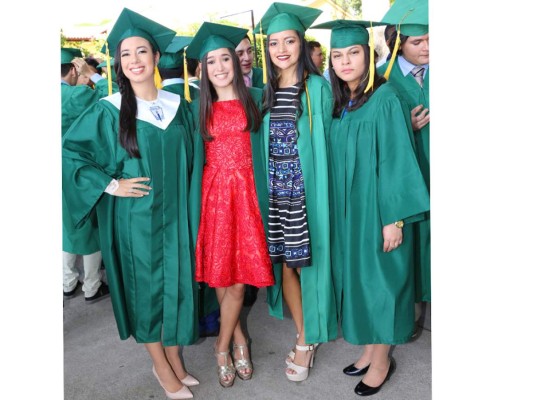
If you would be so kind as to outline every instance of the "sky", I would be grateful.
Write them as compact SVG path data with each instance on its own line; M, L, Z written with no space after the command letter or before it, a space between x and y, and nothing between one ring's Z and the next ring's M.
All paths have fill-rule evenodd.
M114 22L124 7L128 8L160 23L172 29L188 31L190 24L205 21L217 22L221 18L234 22L243 27L252 28L252 12L255 26L257 24L271 3L267 1L233 0L226 1L216 0L183 1L172 3L176 5L170 8L167 2L160 1L132 0L117 2L108 2L105 7L94 7L86 9L83 13L72 13L70 7L63 7L56 16L59 22L59 26L65 32L76 32L76 28L90 24L101 26L103 21L110 20L109 27L113 26ZM315 40L325 44L329 43L330 32L326 30L313 30L309 32ZM318 18L316 23L329 21L332 17L324 13ZM301 0L289 0L285 2L303 5ZM186 8L186 13L179 7ZM183 4L189 4L186 6L179 6Z
M62 26L73 25L81 23L92 23L97 24L106 19L116 19L124 7L128 8L171 28L182 24L187 25L192 22L203 20L211 15L215 17L244 12L241 16L233 16L237 23L241 20L251 23L251 14L249 10L253 9L255 22L258 22L260 17L271 3L265 1L235 0L226 1L216 0L178 1L170 8L169 3L164 1L128 0L118 2L107 2L105 7L94 7L86 9L83 13L74 14L67 10L63 10L59 15ZM302 2L289 0L288 3L300 3ZM183 12L185 7L188 12Z
M479 0L430 0L431 67L432 267L433 300L432 309L433 400L480 398L523 398L530 390L530 361L533 357L533 348L527 344L533 335L531 319L532 295L533 240L530 235L533 226L531 98L533 81L530 77L527 47L530 22L522 0L508 0L496 3ZM147 0L80 4L72 1L40 2L19 0L10 4L1 17L0 34L4 59L1 116L2 120L0 169L4 184L0 210L2 286L0 301L2 320L3 364L9 371L1 389L4 398L14 398L25 390L32 393L46 393L47 398L62 399L62 367L61 226L61 164L58 68L54 60L59 60L59 28L66 21L98 21L100 17L113 19L125 5L147 4ZM247 10L252 1L192 2L187 7L188 17L201 4L210 4L210 10L227 3L227 13ZM506 75L506 65L511 65L512 73Z
M87 9L82 13L72 13L70 7L63 7L56 16L59 22L59 26L65 32L71 32L74 28L91 24L99 26L103 21L110 20L110 28L124 7L128 8L175 30L183 29L188 30L189 24L206 20L214 22L222 18L236 23L244 27L252 28L252 12L255 26L257 24L271 3L267 1L233 0L226 1L216 0L205 0L186 2L175 2L175 6L169 7L167 2L159 1L155 2L143 0L128 0L119 2L108 2L105 7L92 7ZM330 30L311 30L309 34L321 43L329 44ZM317 20L316 24L331 20L331 16L324 12ZM299 0L289 0L285 2L301 5L305 3ZM186 8L188 12L183 12L180 7ZM190 4L187 6L179 6L182 4ZM388 0L378 0L383 3Z
M231 0L227 1L215 0L202 0L187 2L175 2L176 6L169 7L169 3L162 1L132 0L106 2L104 7L90 7L79 13L73 13L70 7L61 8L58 15L61 27L83 23L99 24L104 19L114 20L119 14L123 7L129 8L161 23L170 27L186 25L194 21L199 21L210 16L214 18L240 13L228 18L251 24L251 9L254 15L254 20L256 24L272 2L261 0L252 1L248 0ZM371 19L377 19L381 17L388 7L388 0L371 0L363 4L364 18ZM284 2L302 5L309 4L309 1L295 0L287 0ZM180 4L186 4L180 8ZM183 12L184 7L187 12Z

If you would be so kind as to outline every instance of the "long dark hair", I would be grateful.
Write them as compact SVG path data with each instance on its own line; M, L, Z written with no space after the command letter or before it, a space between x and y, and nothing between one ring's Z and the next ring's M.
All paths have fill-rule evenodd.
M364 55L364 61L365 67L364 78L360 80L360 81L354 92L354 104L348 106L349 102L352 97L352 93L347 83L339 78L338 77L333 69L331 58L329 59L330 79L334 100L333 117L339 118L345 108L350 112L359 108L367 102L377 88L387 81L385 78L377 74L377 70L375 70L373 88L366 93L364 91L368 85L370 60L370 50L369 46L363 44L362 47ZM377 53L375 52L375 59L377 59Z
M130 80L125 75L121 66L120 58L122 39L117 46L114 67L116 75L116 82L119 87L119 91L121 95L121 104L119 114L119 137L120 143L132 158L141 158L138 146L137 137L136 125L137 107L137 103ZM150 44L154 59L154 69L156 65L155 60L157 51L151 43Z
M275 99L275 93L279 87L279 81L280 75L271 60L268 48L265 52L267 72L267 82L263 90L263 115L269 112L274 105ZM309 48L306 40L302 32L295 31L300 41L300 54L297 65L297 72L298 82L302 83L307 79L310 74L320 75L320 72L311 59ZM301 83L294 105L298 111L297 116L298 116L302 113L301 106L300 95L305 89L304 85ZM269 46L270 36L268 34L266 41L266 46Z
M233 48L228 48L233 64L233 71L234 75L232 83L233 89L238 99L243 106L245 111L247 122L246 126L243 131L258 131L262 119L261 114L255 103L248 89L245 84L240 67L239 60ZM206 53L201 61L201 74L202 78L200 81L200 116L199 120L200 132L205 141L210 141L214 139L209 132L209 127L212 115L212 104L218 100L218 96L214 87L208 78L207 65L207 59L208 53Z

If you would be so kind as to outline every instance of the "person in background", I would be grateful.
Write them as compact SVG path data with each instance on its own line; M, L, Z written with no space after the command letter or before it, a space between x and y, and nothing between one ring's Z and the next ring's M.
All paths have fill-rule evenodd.
M429 33L427 0L418 0L414 3L397 1L383 17L382 22L396 26L396 30L392 32L391 40L389 45L392 53L397 49L397 58L392 58L378 69L397 90L403 100L407 103L410 110L409 120L413 129L418 161L429 193L430 189L430 116L429 112L430 102ZM427 211L423 220L414 224L415 268L415 282L416 286L415 301L415 321L420 321L422 314L423 302L431 302L431 224L430 211ZM413 334L413 340L421 333L421 326L417 323L417 329Z
M116 83L116 74L114 70L114 58L110 57L109 63L110 67L108 72L107 63L106 59L99 64L98 63L98 68L101 68L102 74L106 79L108 78L108 74L111 74L111 80Z
M91 88L94 89L94 83L91 79L90 77L91 75L96 74L101 75L101 68L100 71L97 67L98 63L94 58L90 57L86 57L84 60L87 64L88 67L90 71L90 75L89 77L89 74L80 74L78 78L77 85L87 85Z
M63 265L63 293L64 299L74 298L80 286L84 292L86 303L90 304L103 298L109 294L108 286L104 283L101 270L102 260L98 235L98 224L95 212L91 213L88 219L80 228L76 229L72 221L70 212L65 202L64 190L63 193L62 221ZM86 108L97 102L101 98L103 91L93 90L87 85L77 86L78 78L90 76L90 68L82 58L82 54L79 49L69 48L61 48L61 104L62 120L61 135L64 136L70 127ZM81 275L76 264L79 255L83 260L83 286L80 281Z
M193 146L192 139L193 125L188 103L180 100L178 95L157 89L155 82L155 69L161 54L176 34L172 30L124 7L107 38L110 55L115 57L114 66L120 91L93 104L74 123L63 138L63 176L65 197L75 225L80 225L95 209L98 217L101 249L109 284L112 303L120 338L125 340L132 336L145 347L152 361L152 372L169 399L191 399L193 395L188 386L198 385L199 381L186 372L178 347L195 343L198 338L197 286L194 280L194 253L189 213L190 172L192 168Z
M194 87L198 89L199 89L201 73L201 64L199 60L194 59L187 57L186 56L187 62L187 67L189 79L189 84Z
M386 57L382 58L379 62L376 63L376 68L380 67L388 61L389 61L392 55L393 47L391 43L392 37L394 32L395 34L396 30L396 29L395 25L386 25L386 26L383 32L384 34L385 43L389 51Z
M85 57L84 61L85 60L87 64L93 67L94 67L96 73L97 73L100 75L102 75L102 68L98 65L100 65L101 61L94 57L90 57L92 56L88 57Z
M413 232L412 222L421 218L429 208L429 196L414 152L411 127L404 118L409 112L392 86L381 75L375 75L375 50L366 28L372 25L369 21L336 20L313 26L314 29L331 29L330 57L331 83L334 99L333 120L327 146L329 154L330 172L329 188L331 208L332 260L337 309L344 339L355 345L364 345L364 351L358 360L343 370L346 375L364 376L354 389L356 395L367 396L377 393L395 371L396 364L390 353L390 346L409 342L414 326Z
M255 178L254 164L264 165L254 159L252 141L259 150L261 115L258 107L261 101L261 91L257 88L246 88L235 49L247 30L224 25L204 22L186 51L191 57L201 60L202 70L200 97L193 104L193 114L199 117L195 148L195 177L202 175L201 209L196 246L196 280L215 288L220 306L220 330L215 346L218 369L218 379L221 386L225 388L232 386L236 375L243 380L251 379L253 371L248 342L240 323L240 315L244 298L244 284L260 287L271 286L274 282L273 272L267 248L265 230L258 199ZM263 173L259 181L259 185L265 185L266 174L262 168ZM260 150L254 155L261 160ZM233 340L233 353L228 349Z
M185 98L184 70L185 70L184 61L184 48L188 46L193 37L186 36L176 36L162 55L159 62L158 67L162 80L163 89L179 95L181 98ZM189 101L193 100L199 96L199 88L192 86L189 81Z
M333 102L330 86L312 62L304 36L306 30L323 11L312 8L276 2L269 7L256 29L267 34L265 58L268 80L263 92L263 129L265 133L264 158L267 164L269 189L268 242L270 256L274 266L276 285L267 289L267 299L271 315L283 319L283 298L290 312L296 328L296 346L287 354L285 374L290 381L303 381L307 378L314 359L316 344L335 339L337 335L337 325L333 284L331 275L328 185L328 163L326 151L326 138L329 133Z
M324 69L324 56L323 56L321 44L317 41L307 41L311 58L313 62L319 71L322 72Z
M255 52L250 39L247 33L244 38L240 41L235 50L239 59L240 67L246 86L249 87L264 88L263 77L263 68L253 67L254 56Z

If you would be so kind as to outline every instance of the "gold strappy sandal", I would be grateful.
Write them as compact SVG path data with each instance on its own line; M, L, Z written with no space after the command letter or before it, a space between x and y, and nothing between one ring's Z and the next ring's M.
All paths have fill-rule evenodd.
M231 360L231 356L229 355L229 351L221 352L214 351L217 358L217 367L218 377L220 385L225 388L230 387L233 385L235 379L236 371L234 366ZM224 365L218 365L218 356L224 357ZM228 364L228 358L230 359Z
M243 345L239 345L234 343L233 346L234 352L233 357L235 362L235 366L237 374L242 380L247 380L251 379L253 372L253 366L249 358L245 358L244 351L247 347L247 344ZM240 358L235 357L235 351L237 348L240 352ZM251 372L246 373L246 370L248 370ZM248 351L249 354L249 348Z

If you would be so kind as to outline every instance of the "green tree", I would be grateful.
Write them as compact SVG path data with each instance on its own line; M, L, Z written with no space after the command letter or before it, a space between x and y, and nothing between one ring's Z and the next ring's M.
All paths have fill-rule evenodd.
M67 39L61 29L60 34L60 39L61 47L70 47L77 48L81 50L84 57L92 56L97 58L104 59L104 54L100 52L104 44L104 39L95 39L88 41L72 41Z
M344 11L352 12L355 16L360 18L362 15L362 0L333 0L334 3L338 6ZM393 1L395 0L391 0L389 1Z

